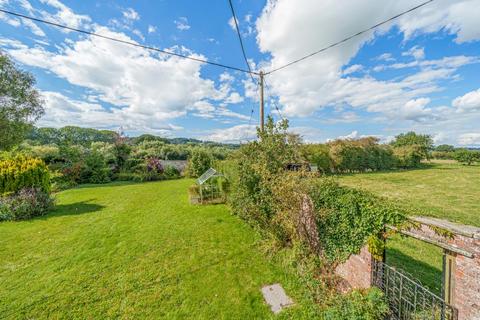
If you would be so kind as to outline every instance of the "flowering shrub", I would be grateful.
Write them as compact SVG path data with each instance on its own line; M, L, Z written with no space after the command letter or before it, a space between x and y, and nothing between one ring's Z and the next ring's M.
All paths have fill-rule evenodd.
M23 220L38 216L44 215L52 209L53 205L53 200L48 193L38 188L25 188L12 195L6 196L0 198L0 221L7 220Z
M164 171L164 169L162 165L160 160L157 158L153 157L148 159L146 164L146 168L148 172L154 172L152 173L162 174Z
M14 193L26 188L37 188L46 193L50 193L50 176L48 168L42 160L33 158L29 158L21 156L0 161L0 195L10 193Z

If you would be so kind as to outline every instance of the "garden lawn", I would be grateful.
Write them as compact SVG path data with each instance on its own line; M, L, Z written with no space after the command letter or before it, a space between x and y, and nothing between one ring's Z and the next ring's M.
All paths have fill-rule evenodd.
M440 161L428 165L423 169L389 172L358 174L339 176L339 182L344 185L367 190L395 201L401 206L416 214L437 217L460 223L480 226L480 166L466 166L450 162ZM441 294L442 268L442 250L432 245L407 237L395 236L387 241L387 263L400 268L415 277L437 294Z
M256 249L257 236L249 227L230 213L226 206L193 206L187 202L187 187L192 183L190 179L139 184L115 184L83 187L62 192L57 195L57 209L50 215L30 221L0 223L0 319L100 319L109 318L140 319L176 318L215 319L261 319L273 317L260 292L262 285L280 282L297 305L281 314L280 318L309 318L308 312L315 308L298 280L293 274L272 262Z

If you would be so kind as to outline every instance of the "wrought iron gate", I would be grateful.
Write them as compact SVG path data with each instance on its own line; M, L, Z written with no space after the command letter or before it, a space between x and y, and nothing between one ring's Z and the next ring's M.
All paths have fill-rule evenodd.
M390 312L389 319L396 320L457 320L457 312L455 308L445 302L445 300L430 291L406 275L382 262L374 259L372 271L372 278L373 284L383 290L389 303L391 314Z

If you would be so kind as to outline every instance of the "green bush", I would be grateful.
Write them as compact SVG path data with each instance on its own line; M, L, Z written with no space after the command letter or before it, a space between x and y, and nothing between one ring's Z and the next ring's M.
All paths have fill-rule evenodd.
M195 149L192 153L191 157L189 159L187 171L190 177L198 177L206 171L213 166L214 160L212 154L205 150L199 149Z
M395 147L393 152L397 159L397 166L400 168L418 168L421 164L421 160L425 157L424 151L421 146L413 145L407 145L405 146Z
M20 156L17 157L0 161L0 195L8 193L14 193L26 188L37 188L49 194L50 190L50 176L48 168L42 160Z
M336 297L334 305L327 309L324 313L322 319L329 320L383 320L389 311L388 305L384 297L384 295L378 288L373 288L366 291L354 290L348 294Z
M176 167L172 166L166 166L164 169L164 174L167 179L175 179L180 178L181 175L179 171Z
M478 151L474 151L466 149L457 149L454 154L454 158L459 162L466 165L471 165L475 162L480 161L480 152Z
M105 159L101 153L97 151L93 150L86 157L81 170L80 175L80 183L91 183L96 184L105 183L110 181L110 170L105 161Z
M53 205L53 200L48 193L38 188L25 188L16 193L8 196L0 197L0 221L9 220L23 220L38 216L44 215L52 209Z

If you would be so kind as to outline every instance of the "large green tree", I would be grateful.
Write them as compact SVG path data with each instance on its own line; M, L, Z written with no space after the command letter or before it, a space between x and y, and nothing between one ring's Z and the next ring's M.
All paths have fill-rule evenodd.
M392 146L396 148L400 148L411 147L415 149L420 153L423 158L430 159L430 153L433 149L433 138L429 135L418 134L412 131L411 132L403 133L396 136L392 142Z
M35 78L29 73L18 69L9 57L0 52L0 150L4 150L9 149L22 141L34 122L45 113L42 105L42 101L38 92L35 88Z

